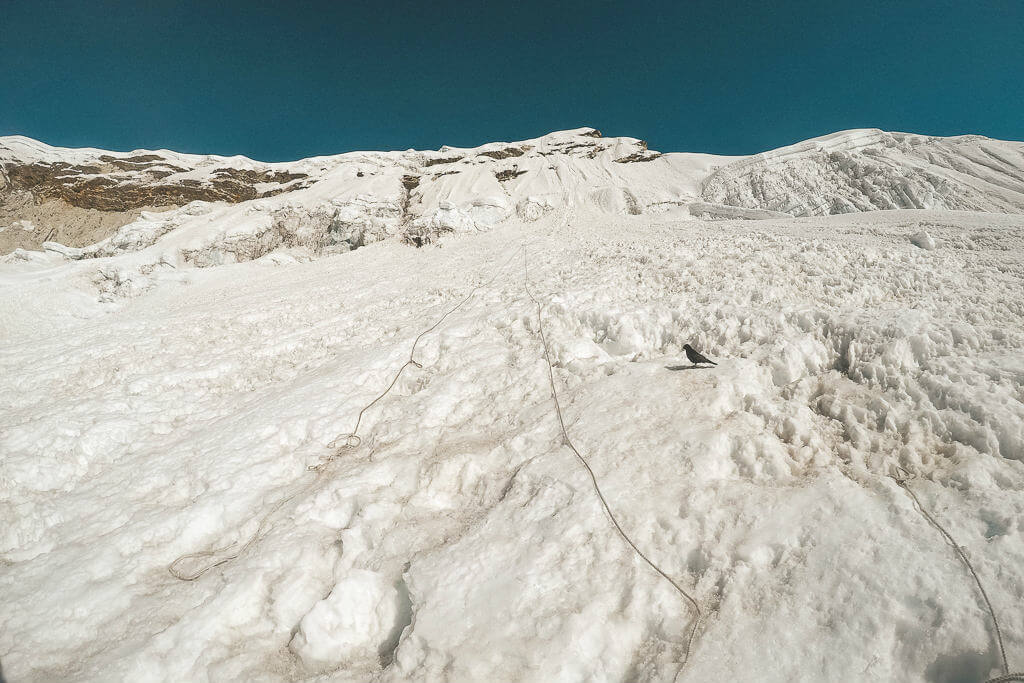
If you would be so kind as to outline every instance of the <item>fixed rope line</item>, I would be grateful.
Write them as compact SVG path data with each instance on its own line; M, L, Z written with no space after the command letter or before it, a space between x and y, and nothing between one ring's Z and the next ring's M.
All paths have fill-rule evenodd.
M695 615L688 637L682 668L688 661L697 629L703 617L702 609L696 599L664 571L644 554L622 527L602 492L596 476L588 461L580 452L569 437L562 412L554 379L552 363L543 323L542 306L530 289L526 253L524 247L524 281L527 294L536 306L539 335L542 343L544 356L547 366L550 389L561 433L563 445L570 449L588 473L597 496L618 534L640 559L670 584L675 591L692 607Z
M513 252L511 256L497 269L493 277L485 283L478 285L471 290L468 295L455 306L444 313L433 325L422 332L415 338L411 347L408 359L398 370L390 384L382 393L361 409L351 432L340 434L328 444L328 448L336 448L340 446L351 449L359 446L362 438L358 436L358 430L365 412L383 398L391 391L406 368L412 365L418 368L422 368L422 364L415 360L414 356L418 345L422 338L436 329L451 315L471 300L477 291L492 284L517 254Z
M1005 683L1011 681L1024 681L1024 673L1010 673L1000 627L994 609L978 575L961 546L955 541L951 535L924 507L907 482L917 477L904 468L896 465L894 474L889 475L895 482L899 486L908 493L912 500L915 508L930 524L940 532L946 541L954 550L960 559L970 572L980 592L993 623L1001 659L1002 675L987 680L986 683Z
M357 433L364 415L370 408L390 393L403 373L411 365L422 369L422 364L414 359L416 349L423 337L434 331L450 316L471 300L478 291L493 284L517 254L514 250L487 282L476 286L456 305L449 309L428 328L420 333L414 340L408 358L395 374L387 388L359 411L353 430L338 436L328 444L328 448L340 449L315 466L307 468L316 472L316 477L293 493L284 497L274 504L261 518L254 533L236 551L192 572L185 571L181 566L192 560L217 556L238 544L233 542L225 546L182 555L169 564L167 568L171 575L182 581L195 581L209 571L239 557L265 534L267 523L273 515L291 500L311 490L324 478L329 466L338 456L341 450L356 449L361 443L361 438Z

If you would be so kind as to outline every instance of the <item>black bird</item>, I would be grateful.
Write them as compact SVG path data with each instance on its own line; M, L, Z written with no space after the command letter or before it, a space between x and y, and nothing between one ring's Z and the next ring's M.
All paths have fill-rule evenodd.
M712 365L717 365L717 363L709 360L694 349L687 343L683 348L689 361L695 365L702 363L708 363Z

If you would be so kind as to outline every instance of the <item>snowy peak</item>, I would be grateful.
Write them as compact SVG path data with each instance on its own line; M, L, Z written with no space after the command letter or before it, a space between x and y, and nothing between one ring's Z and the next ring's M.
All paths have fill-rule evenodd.
M704 182L701 195L707 201L746 208L777 211L797 216L825 215L884 209L945 209L1016 213L1024 210L1024 143L993 140L980 136L935 137L866 129L840 132L749 157L714 171Z
M532 221L557 207L589 208L611 214L656 213L679 208L698 199L700 180L718 159L707 155L662 155L637 138L605 138L594 128L581 128L516 142L494 142L472 148L443 147L438 151L358 152L269 165L242 157L202 156L143 150L127 153L53 148L25 138L0 138L0 166L4 173L0 190L0 225L27 220L33 230L7 230L7 237L20 236L21 243L8 241L8 248L39 246L44 240L87 250L86 255L103 255L147 247L173 231L185 259L206 265L256 257L279 246L304 246L318 253L351 249L394 235L415 246L432 242L445 233L485 230L514 215ZM189 219L212 210L187 204L235 203L239 208L216 212L220 220ZM153 209L180 209L155 218ZM252 220L253 211L271 220ZM303 226L300 237L289 226Z
M615 162L628 163L630 157L647 151L646 141L627 137L603 138L600 130L585 127L571 130L554 132L539 138L511 143L503 142L492 142L476 148L456 148L444 145L439 151L440 154L460 154L464 157L486 157L497 160L514 157L563 155L580 158L594 159L600 154L609 152ZM649 156L651 161L661 155L655 152L642 156Z

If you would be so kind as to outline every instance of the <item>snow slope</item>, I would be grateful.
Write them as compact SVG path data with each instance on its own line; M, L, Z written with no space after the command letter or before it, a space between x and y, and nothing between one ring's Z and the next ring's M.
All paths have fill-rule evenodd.
M122 232L90 255L151 244L174 224L203 239L227 237L225 245L199 257L199 265L250 258L254 243L259 251L288 230L247 218L252 211L281 212L318 224L312 235L284 239L320 250L348 250L394 235L418 244L435 240L439 234L487 229L513 216L534 221L553 208L569 206L617 214L658 213L682 207L698 198L701 179L711 170L736 158L699 154L661 154L647 150L645 142L632 138L603 138L593 128L581 128L514 143L496 142L468 149L444 147L434 152L358 152L271 165L239 157L184 155L165 150L122 153L54 148L23 137L0 138L0 198L27 192L39 199L60 200L73 212L146 210L158 205L180 207L192 201L238 203L218 214L224 218L215 230L206 219L191 221L178 212L159 217L127 215ZM12 217L37 219L40 243L49 230L62 228L40 212L28 213L35 203L17 202ZM240 224L254 226L245 239L236 230Z
M344 252L391 236L418 245L436 241L443 233L487 230L507 219L533 221L556 209L623 215L673 215L713 220L832 214L881 209L924 208L1018 213L1024 210L1024 143L999 141L976 136L942 138L871 130L845 131L750 157L652 152L642 140L626 137L604 138L593 128L580 128L517 142L495 142L473 148L442 147L439 151L358 152L270 165L241 157L187 155L163 150L122 153L56 148L22 137L0 138L0 223L0 251L52 242L86 249L73 255L88 257L142 250L175 233L149 254L147 269L162 263L207 266L256 258L281 247L304 246L316 254Z
M748 208L778 211L798 216L825 215L871 210L904 208L969 210L1014 213L1024 212L1024 143L1000 141L973 135L943 138L875 130L855 130L839 132L743 159L713 171L703 182L702 197L709 201Z
M673 192L699 201L700 157L615 163L628 146L581 164L519 156L516 180L465 186L477 161L464 158L462 174L422 184L419 215L488 223L492 206L508 217L487 230L440 236L440 248L415 249L394 238L319 260L300 235L338 217L310 218L335 196L354 211L389 210L348 187L346 173L398 199L403 171L375 158L340 165L308 189L237 205L197 204L152 217L85 253L21 252L0 266L0 660L7 681L136 681L980 681L999 670L992 629L969 575L889 475L897 463L919 476L909 485L968 552L998 612L1012 665L1024 662L1024 216L945 211L885 211L828 217L705 222L676 211L636 216L614 212L614 191L580 208L548 190L592 198L595 183L616 187L627 167L651 178L628 190L644 208ZM580 463L561 445L533 304L525 294L526 264L531 288L540 300L568 431L591 465L619 521L651 559L696 596L706 614L687 665L681 665L692 615L686 603L617 537ZM391 392L362 414L357 448L329 448L406 364L414 339L463 302L423 339ZM295 243L253 244L246 260L226 248L277 224ZM688 342L719 362L716 368L690 370L680 348ZM188 583L167 572L177 558L204 551L175 565L187 573L215 567ZM514 209L529 196L552 199L534 216ZM495 204L463 204L469 196L493 196Z

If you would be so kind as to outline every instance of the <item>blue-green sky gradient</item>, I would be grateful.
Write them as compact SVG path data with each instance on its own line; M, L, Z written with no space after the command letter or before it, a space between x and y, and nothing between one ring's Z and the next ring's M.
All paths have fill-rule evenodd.
M747 154L846 128L871 127L942 135L977 133L1004 139L1024 140L1024 0L850 2L846 1L549 2L237 2L229 0L200 2L0 0L0 135L23 134L52 144L116 149L163 148L281 160L361 149L423 149L534 137L553 130L591 125L609 134L642 137L658 150Z

